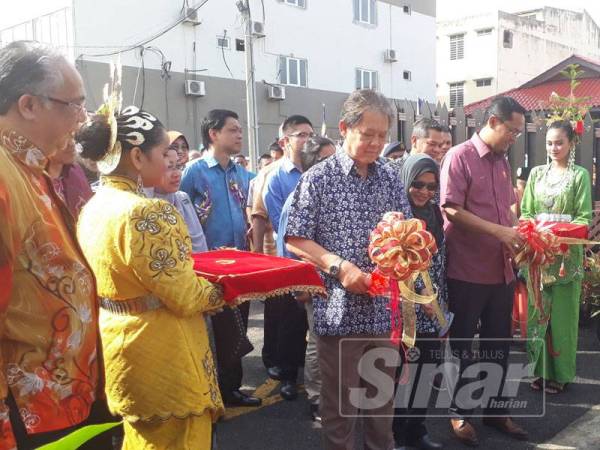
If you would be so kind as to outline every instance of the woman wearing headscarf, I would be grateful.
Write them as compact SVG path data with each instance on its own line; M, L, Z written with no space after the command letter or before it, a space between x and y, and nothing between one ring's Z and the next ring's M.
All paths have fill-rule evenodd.
M189 144L185 136L179 131L172 130L167 133L169 141L169 148L175 150L177 153L178 159L178 163L180 166L184 166L188 163L189 159L189 155L190 149Z
M416 391L417 386L430 376L422 365L432 365L439 361L440 345L439 337L445 335L452 318L447 308L446 271L446 262L442 214L440 208L433 200L439 189L439 167L432 158L424 154L416 154L407 156L402 167L401 176L414 217L423 221L427 229L434 237L439 251L433 256L429 274L438 294L437 301L448 322L443 330L429 305L416 305L417 325L416 347L420 356L417 363L411 363L410 372L416 370L417 382L406 385L399 384L397 389L407 388L402 396L411 395L411 387ZM413 407L409 397L405 397L407 408L396 408L393 423L393 429L396 446L412 446L424 449L441 449L442 445L433 441L428 434L424 423L427 409ZM401 350L402 362L406 363L405 356ZM414 398L415 403L420 399Z

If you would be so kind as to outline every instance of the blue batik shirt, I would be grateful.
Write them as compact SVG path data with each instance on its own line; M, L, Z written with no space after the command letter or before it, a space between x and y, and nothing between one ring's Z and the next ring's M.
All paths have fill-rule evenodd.
M366 273L371 273L375 268L368 255L369 235L387 211L397 211L403 213L406 219L413 217L399 173L380 159L370 165L366 179L359 176L353 161L342 148L336 154L304 173L295 190L289 213L286 235L313 240L327 250L351 262ZM317 335L345 336L359 334L382 335L390 332L390 316L387 298L353 294L346 291L337 278L321 273L328 295L327 299L315 298L313 302L314 310L314 328Z
M249 176L247 170L231 161L225 170L213 156L208 156L194 162L184 170L180 189L188 194L200 219L209 249L213 249L221 247L234 247L241 250L247 250L246 238L247 226L245 210L249 185Z

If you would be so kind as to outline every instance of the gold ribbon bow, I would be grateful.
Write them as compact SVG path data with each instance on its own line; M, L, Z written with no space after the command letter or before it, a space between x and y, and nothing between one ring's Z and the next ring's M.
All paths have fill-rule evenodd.
M424 222L418 219L404 220L404 216L398 212L387 212L370 236L369 255L371 259L377 266L377 270L384 276L390 279L391 294L390 307L392 314L392 340L399 340L400 329L396 323L400 322L402 327L402 341L409 347L414 347L416 338L416 315L415 304L431 305L434 313L442 327L447 327L447 322L437 300L437 294L434 289L428 272L432 257L438 250L435 240L432 234L426 230ZM420 274L425 286L425 295L417 294L414 290L415 282ZM398 297L393 294L398 291L402 297L401 312L398 311Z

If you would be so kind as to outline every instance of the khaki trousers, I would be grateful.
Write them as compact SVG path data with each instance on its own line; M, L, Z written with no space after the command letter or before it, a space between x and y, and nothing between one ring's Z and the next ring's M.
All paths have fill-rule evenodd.
M383 335L317 336L317 346L322 383L320 402L320 409L322 420L324 448L328 450L356 450L356 424L358 416L362 417L364 434L364 449L375 450L393 450L392 420L393 416L394 378L399 361L399 352L389 339L389 334Z

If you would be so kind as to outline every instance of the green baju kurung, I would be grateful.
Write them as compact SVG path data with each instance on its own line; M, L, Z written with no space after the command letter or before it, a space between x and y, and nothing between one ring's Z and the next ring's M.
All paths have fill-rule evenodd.
M528 323L528 337L534 339L527 342L529 361L534 364L534 376L561 383L571 382L575 376L580 296L583 273L583 247L579 245L570 245L568 253L564 257L564 276L560 277L559 272L563 258L558 256L556 262L542 271L544 312L550 316L549 320L540 320L540 312L536 309L530 285L529 290ZM572 175L563 183L558 183L554 189L548 189L547 175L548 165L533 167L529 177L521 205L521 219L535 219L541 213L570 215L573 223L590 226L592 215L591 184L588 170L576 165L572 166Z

